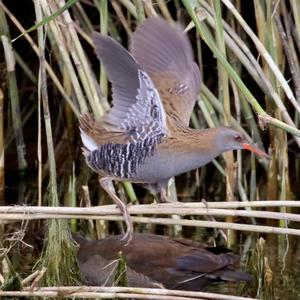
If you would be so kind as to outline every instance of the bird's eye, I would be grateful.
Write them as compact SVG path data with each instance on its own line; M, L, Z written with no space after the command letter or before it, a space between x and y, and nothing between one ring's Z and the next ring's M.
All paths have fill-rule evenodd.
M241 142L242 141L242 137L239 135L235 135L234 139L238 142Z

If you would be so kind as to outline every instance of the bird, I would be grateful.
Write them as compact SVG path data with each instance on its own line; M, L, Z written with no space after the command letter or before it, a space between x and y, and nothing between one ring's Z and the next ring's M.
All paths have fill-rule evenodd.
M135 287L144 287L153 288L158 287L170 289L178 289L196 291L200 291L212 283L227 281L235 282L238 281L250 281L254 278L247 273L236 269L235 266L239 260L239 256L227 249L222 247L211 247L203 243L187 239L176 239L165 236L150 234L134 233L130 242L126 246L126 241L122 240L120 236L110 236L100 240L90 240L77 233L73 238L80 245L77 254L77 262L85 284L93 286L110 286L117 285L116 276L118 261L120 257L120 253L126 264L126 273L128 286Z
M127 226L126 234L122 237L130 242L133 232L132 220L125 205L113 190L112 181L129 181L135 183L145 184L161 194L161 201L168 201L166 190L169 179L175 176L200 167L208 163L224 152L240 149L249 150L263 157L269 157L266 153L250 142L237 130L227 126L197 130L189 127L189 121L198 95L200 90L201 76L199 68L194 60L192 48L187 35L179 25L172 26L160 17L150 17L137 27L131 41L130 52L109 36L94 32L92 36L96 55L105 68L109 80L112 86L112 109L100 120L96 120L88 113L83 114L80 119L80 130L83 147L83 152L87 165L100 175L99 183L121 210Z

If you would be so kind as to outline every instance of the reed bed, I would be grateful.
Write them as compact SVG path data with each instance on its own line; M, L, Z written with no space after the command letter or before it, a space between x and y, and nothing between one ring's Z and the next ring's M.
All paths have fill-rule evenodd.
M239 129L248 139L267 149L271 157L270 161L239 151L227 154L201 169L181 176L171 181L169 191L174 203L156 204L152 195L129 183L114 185L121 198L131 204L129 209L138 232L164 233L201 239L212 233L207 228L226 229L227 246L233 248L241 243L242 253L255 252L256 261L247 260L249 272L256 276L255 284L238 294L263 299L276 299L275 293L286 296L290 286L278 275L269 271L281 265L284 271L286 265L293 267L293 259L287 260L291 242L296 243L299 235L300 163L299 155L300 137L299 121L300 109L300 3L295 0L267 0L259 1L223 0L171 1L111 0L64 1L34 0L32 5L15 0L0 0L0 30L2 50L0 56L0 235L1 284L12 278L19 283L19 291L0 291L0 296L31 297L126 298L130 297L138 299L147 295L153 299L255 299L228 295L124 288L58 287L79 284L73 243L70 239L70 232L84 231L95 239L113 233L122 232L122 217L111 201L99 188L96 175L88 171L81 154L78 127L79 114L89 111L99 120L110 107L111 94L105 71L93 53L91 34L94 30L111 36L127 47L136 26L149 16L160 15L169 22L179 21L185 29L192 43L196 60L200 67L203 81L201 91L191 119L191 126L195 128L213 127L223 124ZM13 266L15 250L39 230L45 233L45 243L39 257L23 265ZM18 272L34 277L40 275L33 286L58 286L52 288L22 289ZM255 245L262 234L267 240L265 250L260 253ZM18 187L18 195L13 199L4 186ZM300 293L295 278L295 287L290 294L292 300ZM37 264L28 271L21 268ZM222 239L216 238L213 242L222 244ZM269 264L259 263L269 258Z

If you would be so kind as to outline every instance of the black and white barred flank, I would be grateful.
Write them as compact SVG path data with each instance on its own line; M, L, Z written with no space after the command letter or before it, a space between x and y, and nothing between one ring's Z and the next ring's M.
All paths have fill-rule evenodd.
M146 158L153 156L157 144L161 143L162 138L166 135L162 133L155 136L155 138L151 137L135 143L121 144L114 144L110 143L102 145L98 149L91 152L86 156L86 160L89 166L97 172L101 173L103 172L110 176L124 178L134 178L138 167L143 164Z

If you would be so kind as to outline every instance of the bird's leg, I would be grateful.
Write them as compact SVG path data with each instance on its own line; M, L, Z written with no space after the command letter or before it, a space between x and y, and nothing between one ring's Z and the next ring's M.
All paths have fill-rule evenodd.
M169 203L174 202L168 197L167 192L167 188L165 187L161 187L160 190L160 201L163 203Z
M158 182L158 188L160 192L160 194L161 202L166 203L173 203L178 201L177 198L176 188L175 183L174 177L171 178L171 179ZM170 195L169 196L167 192L169 190Z
M133 231L133 225L131 217L129 213L126 205L115 193L112 189L111 186L112 182L111 178L106 177L99 179L99 182L101 186L113 200L122 213L127 227L126 232L122 240L126 240L128 244L132 239Z

